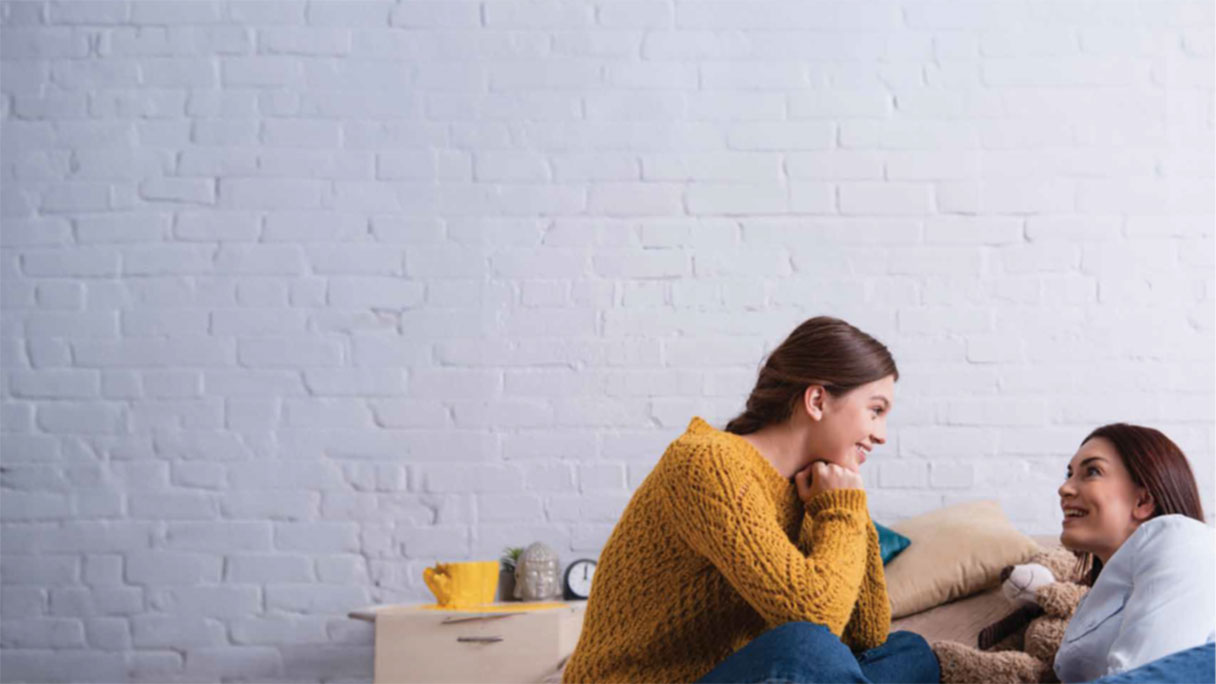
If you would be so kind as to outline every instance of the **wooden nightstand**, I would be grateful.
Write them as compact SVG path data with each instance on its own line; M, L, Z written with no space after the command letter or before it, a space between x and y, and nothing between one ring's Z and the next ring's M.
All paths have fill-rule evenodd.
M508 609L526 604L496 603L496 612L424 610L420 604L400 604L371 607L351 612L350 617L375 623L374 680L375 684L439 682L539 682L555 672L561 661L573 651L580 633L586 602L577 601L551 608L513 612Z

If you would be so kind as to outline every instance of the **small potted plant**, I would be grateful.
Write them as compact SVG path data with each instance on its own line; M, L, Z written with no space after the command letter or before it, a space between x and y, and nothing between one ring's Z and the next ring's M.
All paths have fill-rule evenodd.
M523 547L506 547L500 560L500 573L498 587L499 601L509 601L514 600L515 572L517 562L524 549Z

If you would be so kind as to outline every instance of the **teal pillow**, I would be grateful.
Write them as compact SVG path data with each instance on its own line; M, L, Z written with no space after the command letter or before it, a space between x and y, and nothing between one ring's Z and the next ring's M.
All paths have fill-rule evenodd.
M874 522L878 535L880 547L880 553L884 566L910 545L910 540L906 537L894 531Z

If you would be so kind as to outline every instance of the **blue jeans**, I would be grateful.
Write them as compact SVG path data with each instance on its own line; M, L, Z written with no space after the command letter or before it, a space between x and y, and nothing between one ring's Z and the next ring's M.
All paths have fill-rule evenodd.
M1105 676L1095 680L1093 684L1137 684L1149 682L1167 684L1196 684L1204 682L1211 683L1216 681L1216 644L1209 643L1169 655L1119 674Z
M767 631L727 658L698 681L703 683L728 684L774 682L832 683L845 682L870 683L901 683L940 682L939 662L926 642L920 635L903 631L890 634L883 645L856 655L826 627L808 622L791 622Z

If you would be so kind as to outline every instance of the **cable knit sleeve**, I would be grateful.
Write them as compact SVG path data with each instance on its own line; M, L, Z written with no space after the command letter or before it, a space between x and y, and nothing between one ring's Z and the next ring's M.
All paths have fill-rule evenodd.
M855 609L842 635L842 640L855 650L863 650L877 647L886 641L890 629L891 609L885 579L877 531L867 514L868 529L867 533L866 570Z
M709 560L771 627L798 620L823 624L839 637L852 616L866 572L868 514L864 490L835 490L818 495L807 508L807 515L815 520L809 538L810 554L803 554L778 523L775 504L733 455L708 446L671 462L663 480L665 513L673 530L697 553Z
M890 632L891 608L885 580L885 573L881 555L881 548L877 531L867 511L867 523L866 572L860 589L856 606L842 636L842 640L855 650L874 648L885 642ZM805 556L811 551L814 526L814 517L805 514L799 535L798 546Z

